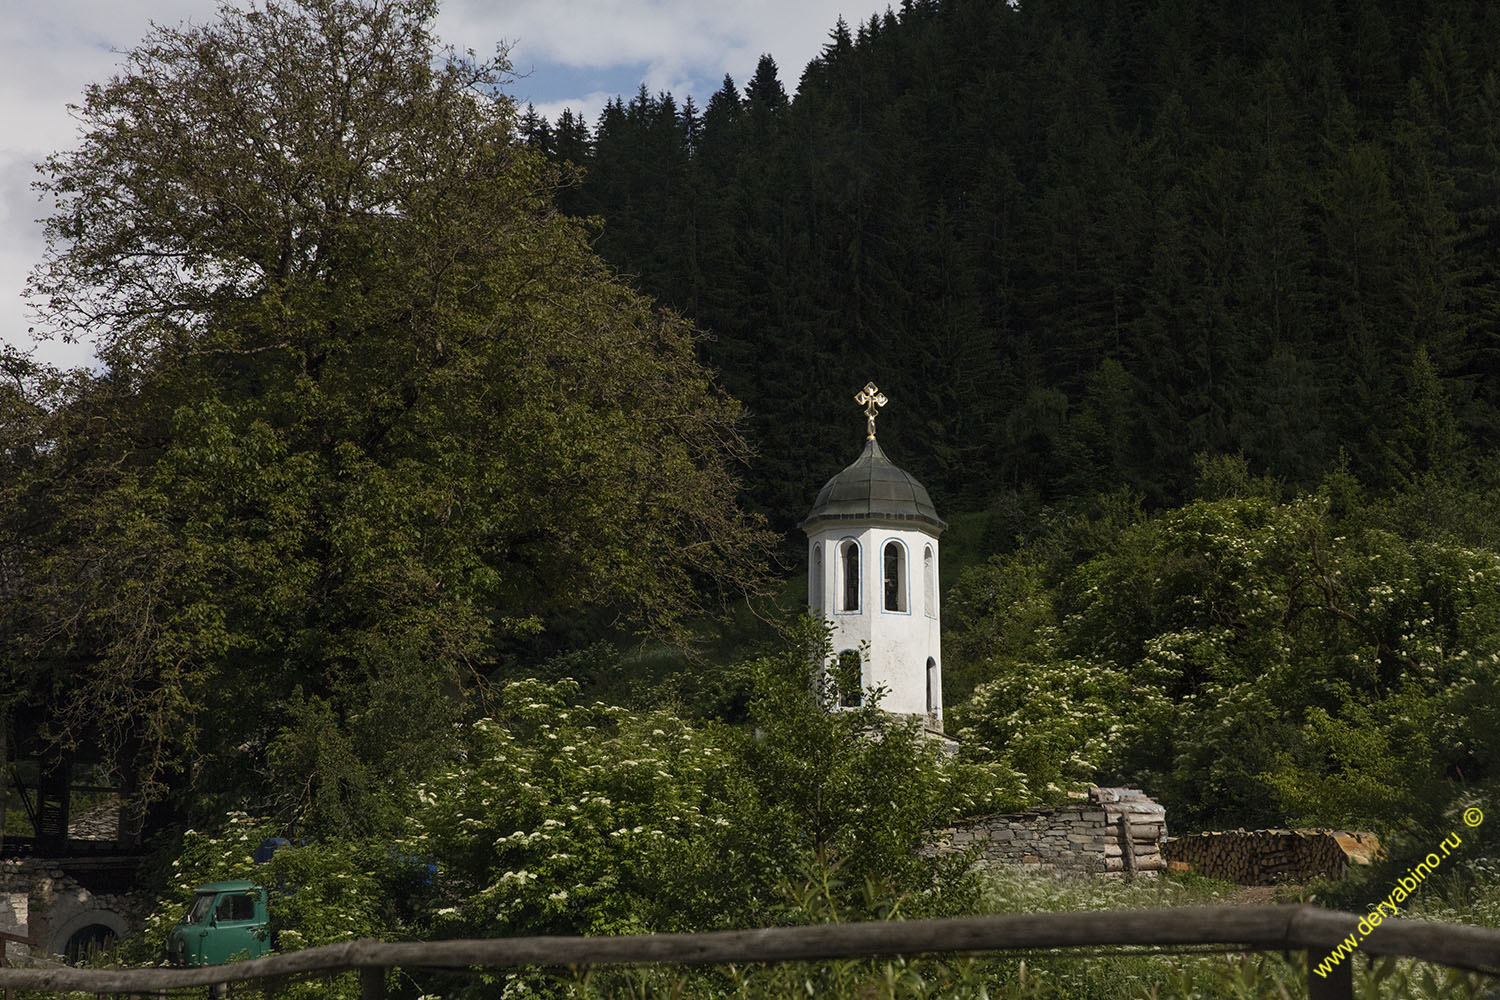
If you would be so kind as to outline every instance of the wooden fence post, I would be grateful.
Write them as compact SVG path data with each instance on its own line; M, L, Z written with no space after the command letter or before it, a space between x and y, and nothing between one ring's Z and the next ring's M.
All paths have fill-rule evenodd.
M1136 860L1133 841L1133 833L1130 816L1130 812L1122 812L1119 818L1121 832L1123 868L1128 879L1133 880L1136 873Z
M10 964L6 951L8 944L14 942L32 948L36 947L34 936L22 936L0 931L0 969L10 968ZM7 986L3 991L3 1000L13 1000L14 993L11 987ZM0 794L3 794L4 784L0 779Z
M360 1000L386 1000L386 975L387 969L383 967L364 966L360 968Z
M1354 956L1348 955L1324 975L1316 971L1316 966L1326 959L1326 956L1309 949L1306 953L1308 988L1309 1000L1353 1000L1352 971Z

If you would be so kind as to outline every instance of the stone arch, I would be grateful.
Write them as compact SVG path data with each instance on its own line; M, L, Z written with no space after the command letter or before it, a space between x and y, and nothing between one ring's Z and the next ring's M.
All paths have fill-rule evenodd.
M861 600L862 588L860 558L860 543L856 538L846 537L840 541L838 611L848 613L859 613L861 609Z
M843 707L859 707L863 703L864 669L863 657L858 649L844 649L835 656L833 666L837 703Z
M122 915L112 910L89 903L85 909L74 910L59 921L60 914L54 914L46 948L49 954L66 956L70 963L76 962L89 945L101 945L125 936L128 931L128 923Z
M882 611L905 613L909 613L907 567L907 550L904 542L896 538L886 540L882 548Z
M933 715L938 708L939 703L937 687L940 683L937 671L936 659L930 656L926 659L925 670L926 711L929 716Z
M935 561L933 548L930 544L925 546L923 561L924 605L924 613L929 617L937 617Z
M824 604L824 580L823 547L819 542L813 548L811 572L811 580L809 590L809 605L816 612L821 612Z

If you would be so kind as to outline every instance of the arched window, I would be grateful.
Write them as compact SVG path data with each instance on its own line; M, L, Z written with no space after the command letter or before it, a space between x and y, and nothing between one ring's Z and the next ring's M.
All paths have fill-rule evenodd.
M923 560L924 604L924 611L927 616L933 617L937 616L935 577L935 563L933 550L930 545L925 548Z
M907 603L907 590L905 548L899 541L889 541L884 548L884 608L888 611L904 612L908 610Z
M938 681L935 658L929 657L926 662L926 711L930 715L934 712L938 699L938 693L936 689Z
M822 544L817 544L813 551L808 602L813 611L822 611L824 599L824 573L822 549Z
M837 693L838 703L844 707L858 707L862 702L863 676L863 662L859 650L848 649L839 653L834 661L833 678Z
M855 540L849 539L842 544L841 551L842 573L842 584L839 611L856 612L860 609L860 586L859 547Z

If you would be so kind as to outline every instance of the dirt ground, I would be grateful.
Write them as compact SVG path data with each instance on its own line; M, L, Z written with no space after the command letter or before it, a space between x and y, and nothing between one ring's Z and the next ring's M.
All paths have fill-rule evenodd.
M1303 887L1290 884L1274 886L1242 886L1219 901L1229 905L1272 905L1280 903L1295 903L1303 896Z

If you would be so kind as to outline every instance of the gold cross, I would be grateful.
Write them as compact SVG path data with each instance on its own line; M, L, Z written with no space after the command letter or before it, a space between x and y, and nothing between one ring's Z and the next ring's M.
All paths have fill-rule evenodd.
M865 412L867 416L867 440L875 440L875 421L879 408L887 404L888 399L871 380L855 397L855 401L865 407Z

